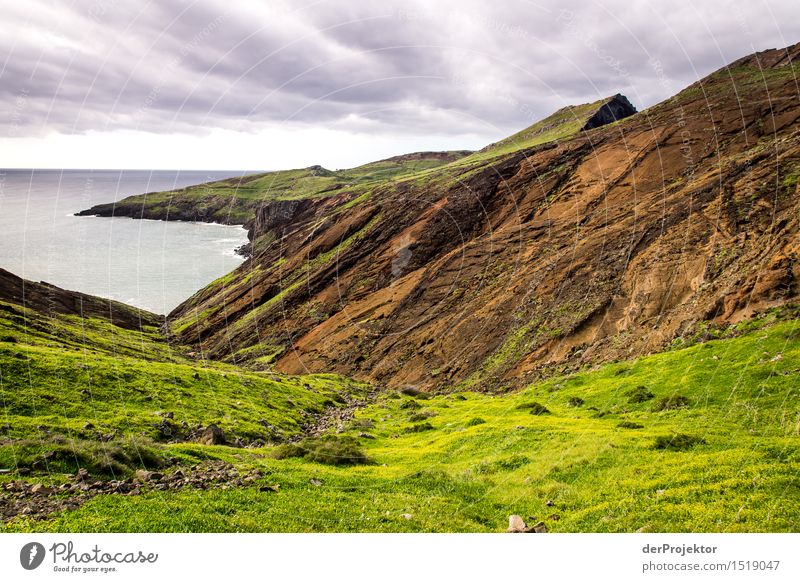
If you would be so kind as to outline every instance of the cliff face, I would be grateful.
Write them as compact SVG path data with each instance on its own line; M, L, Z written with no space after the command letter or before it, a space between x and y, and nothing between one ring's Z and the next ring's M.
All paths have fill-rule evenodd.
M170 315L171 328L181 341L198 344L210 356L288 372L337 372L395 385L500 387L519 384L538 375L659 350L701 325L727 325L796 298L800 159L797 46L745 58L695 84L664 103L610 125L582 131L631 113L621 95L589 106L570 107L505 141L440 167L373 184L357 196L337 192L295 204L262 206L255 221L254 256L234 273L203 290Z

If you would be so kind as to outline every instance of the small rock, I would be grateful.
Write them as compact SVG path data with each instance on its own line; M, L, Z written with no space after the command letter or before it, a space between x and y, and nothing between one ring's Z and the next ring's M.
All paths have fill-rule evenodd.
M545 504L548 507L552 507L556 504L551 500L547 500Z
M507 531L510 533L521 533L526 531L526 525L522 517L514 514L509 516L509 523Z
M142 482L160 481L163 477L163 474L142 469L138 469L134 474L135 478Z
M84 468L80 468L75 475L75 478L82 481L88 479L89 475L88 471Z
M280 484L274 484L270 485L265 485L260 487L259 490L263 492L278 492L280 488Z
M90 430L95 428L95 426L90 422L88 422L84 424L83 428L86 430Z
M312 477L309 481L310 484L314 486L319 487L323 485L323 481L319 479L313 478Z
M217 425L212 424L206 427L198 438L198 443L206 445L215 445L226 444L224 433Z
M558 514L552 514L547 518L553 521L559 521L560 519L560 515Z
M534 533L547 533L548 529L544 522L539 522L537 523L531 528Z
M783 358L782 353L778 352L773 358L772 357L770 361L774 362L781 361Z
M30 487L30 493L35 494L40 494L44 495L48 494L52 492L52 490L41 483L36 483Z
M406 520L411 520L413 517L413 515L408 513L404 513L399 516Z
M369 439L373 439L377 438L373 435L365 432L361 432L357 435L361 438Z

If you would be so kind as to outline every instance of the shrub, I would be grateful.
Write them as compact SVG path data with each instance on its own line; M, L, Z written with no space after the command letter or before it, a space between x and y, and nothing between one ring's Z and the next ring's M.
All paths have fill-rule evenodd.
M467 427L477 426L478 425L485 424L486 422L485 420L479 417L475 417L471 419L464 425Z
M628 396L628 403L641 403L647 401L651 399L655 396L647 387L643 386L639 386L625 393L625 395Z
M273 458L279 459L294 458L303 458L309 461L331 465L357 465L372 464L370 460L363 451L358 440L352 437L323 436L307 438L298 443L289 443L276 447L272 454Z
M674 435L660 436L655 439L654 446L655 449L679 451L683 450L687 450L697 445L704 444L706 442L703 438L685 434L679 433Z
M537 415L549 414L550 412L545 406L537 402L530 402L521 404L516 408L523 410L530 410L530 414Z
M653 409L655 412L662 411L671 410L688 407L691 401L686 397L681 395L673 394L674 395L667 396L660 399L654 404Z
M401 409L416 410L421 408L421 406L416 400L410 399L401 404L399 407Z
M436 416L436 413L432 411L423 411L421 412L412 414L408 417L410 422L419 422L435 416Z
M578 397L570 397L568 401L568 405L572 407L582 407L585 402L582 398Z
M407 386L400 390L401 394L412 397L424 400L430 399L431 395L416 388L412 386Z
M278 446L273 450L271 456L276 459L281 460L289 458L301 458L305 456L306 450L302 445L295 443L287 443Z
M620 428L633 429L640 429L644 428L644 425L637 423L629 421L623 421L616 425Z
M428 431L436 429L429 423L424 421L424 423L418 424L413 425L406 428L404 432L411 433L416 433Z
M101 475L117 478L128 475L141 468L153 469L162 467L165 463L160 449L149 440L133 440L99 443L91 441L77 440L69 443L44 441L20 440L9 446L18 466L42 471L72 473L83 467L94 475Z

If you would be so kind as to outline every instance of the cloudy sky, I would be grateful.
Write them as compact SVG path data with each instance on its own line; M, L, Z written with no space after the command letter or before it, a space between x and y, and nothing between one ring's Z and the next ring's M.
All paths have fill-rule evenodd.
M800 41L797 0L696 0L692 1L544 0L297 1L255 0L74 0L0 0L3 9L0 64L0 167L100 168L277 169L320 164L337 169L409 151L478 148L528 125L559 108L621 92L643 110L730 61L758 50L781 47Z

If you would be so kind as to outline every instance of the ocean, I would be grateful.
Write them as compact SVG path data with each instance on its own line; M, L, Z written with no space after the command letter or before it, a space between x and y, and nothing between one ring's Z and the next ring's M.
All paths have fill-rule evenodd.
M172 189L238 175L234 172L97 170L32 170L0 169L0 267L27 279L47 282L63 288L113 299L160 314L166 314L205 285L236 268L243 260L233 250L247 242L247 231L241 227L214 224L74 216L75 212L131 195Z

